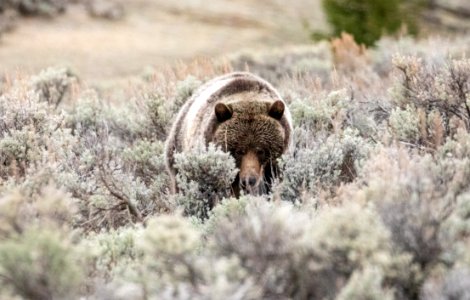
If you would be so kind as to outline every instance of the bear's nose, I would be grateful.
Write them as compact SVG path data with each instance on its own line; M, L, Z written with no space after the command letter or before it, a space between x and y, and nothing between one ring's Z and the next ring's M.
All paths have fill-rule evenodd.
M248 182L249 186L253 187L254 186L256 185L257 179L256 177L252 176L251 175L248 179Z
M244 188L251 187L249 188L255 187L257 182L257 178L254 176L248 176L250 177L246 177L240 182L242 183L242 187L246 187Z

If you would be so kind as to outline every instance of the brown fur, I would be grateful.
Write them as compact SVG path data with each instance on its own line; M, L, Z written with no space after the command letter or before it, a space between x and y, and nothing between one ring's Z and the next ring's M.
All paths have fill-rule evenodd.
M239 101L228 104L233 110L233 114L231 118L221 123L215 128L211 142L221 146L224 150L230 152L235 159L237 167L240 169L239 178L234 184L235 186L239 184L247 191L255 194L266 190L267 186L262 186L261 183L270 183L272 176L264 177L264 170L271 170L270 175L275 175L277 171L277 165L276 161L282 154L285 148L284 144L285 138L284 130L279 121L273 118L268 115L270 105L264 102L259 102L255 99L250 101ZM250 186L248 182L250 178L256 178L256 186Z
M169 171L174 181L176 171L173 167L173 152L189 151L199 142L216 144L233 156L240 171L232 186L235 196L239 195L240 188L249 193L256 194L268 191L271 183L278 171L276 160L287 151L291 143L291 124L290 115L284 103L272 86L258 77L248 73L234 73L214 79L200 88L181 110L168 138L166 150ZM173 192L177 190L173 180Z

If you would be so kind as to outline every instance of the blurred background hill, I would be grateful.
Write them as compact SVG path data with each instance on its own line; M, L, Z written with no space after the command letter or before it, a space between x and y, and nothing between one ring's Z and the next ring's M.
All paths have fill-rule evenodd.
M314 38L328 38L330 33L340 34L347 25L346 31L353 33L362 30L361 26L372 26L376 36L386 33L378 22L388 22L386 31L395 31L401 24L402 18L409 15L413 17L407 29L411 33L415 32L415 23L419 24L421 35L432 33L454 34L468 31L470 27L470 2L463 0L448 0L378 1L324 1L326 14L321 0L294 0L287 3L281 0L243 1L216 0L209 3L199 0L183 0L179 1L149 0L120 1L114 0L2 0L0 6L0 41L0 51L1 73L5 74L13 71L36 72L49 66L67 66L79 74L81 78L96 82L111 81L141 74L145 68L173 64L179 60L187 61L199 57L219 57L230 53L255 49L259 51L295 44L310 44ZM405 8L395 13L395 21L383 17L398 3L404 4ZM341 13L342 6L346 8L346 14ZM355 15L347 16L352 11L356 11ZM362 23L366 16L372 16ZM339 3L339 11L334 7ZM378 9L370 10L370 5ZM361 42L366 40L356 37Z
M128 77L142 72L145 67L171 63L177 60L186 60L201 56L212 57L248 48L260 49L295 43L308 43L310 38L307 26L324 29L326 25L319 1L294 0L288 6L282 1L263 1L245 0L237 1L221 0L211 1L210 5L203 1L192 0L174 1L152 0L134 0L118 3L123 11L123 15L112 21L102 18L95 18L78 3L67 5L65 12L52 18L21 18L14 30L2 36L0 42L0 58L3 74L18 69L34 72L52 65L65 65L76 71L83 78L94 80ZM116 9L117 2L110 1L101 5L109 10Z

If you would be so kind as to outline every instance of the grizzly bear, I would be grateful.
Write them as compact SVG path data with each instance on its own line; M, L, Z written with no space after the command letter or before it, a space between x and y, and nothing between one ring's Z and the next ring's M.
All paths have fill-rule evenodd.
M177 188L175 178L177 171L174 167L174 152L187 152L201 144L214 143L232 155L239 171L232 185L232 194L238 198L241 190L254 195L268 192L273 179L278 175L277 159L291 148L292 140L292 123L289 110L277 91L266 81L250 73L244 72L234 72L214 79L201 86L185 103L178 114L166 142L166 161L171 180L171 191L176 194Z

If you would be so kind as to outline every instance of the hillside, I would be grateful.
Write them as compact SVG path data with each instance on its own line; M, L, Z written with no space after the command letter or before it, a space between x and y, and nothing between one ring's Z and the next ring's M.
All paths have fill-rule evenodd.
M34 18L22 19L14 31L4 34L0 40L0 60L2 64L2 73L21 71L37 72L50 66L64 66L70 68L88 82L109 83L115 79L123 81L142 73L150 67L159 67L204 56L208 57L221 56L244 49L266 49L270 47L309 42L309 32L303 26L305 21L321 29L325 26L319 3L301 0L293 1L290 8L272 1L259 1L245 0L236 2L225 0L212 1L210 6L200 5L199 1L186 0L177 2L138 0L125 2L125 17L119 20L109 21L90 17L81 6L70 6L67 12L51 20Z

